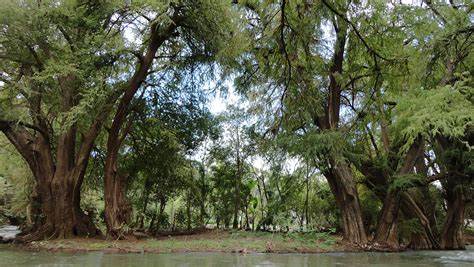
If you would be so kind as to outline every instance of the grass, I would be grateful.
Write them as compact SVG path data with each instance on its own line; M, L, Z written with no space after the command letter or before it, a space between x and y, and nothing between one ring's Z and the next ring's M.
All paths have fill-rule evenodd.
M109 241L97 239L82 239L60 240L41 241L29 243L29 247L35 249L45 249L51 251L73 251L71 252L84 251L125 252L133 252L138 253L142 252L161 253L184 252L234 252L245 253L260 252L289 253L293 252L304 253L313 253L346 250L340 243L340 237L327 233L307 232L309 233L278 233L258 232L228 231L212 230L200 234L180 236L171 236L132 241L123 240L115 241Z
M468 226L465 231L466 234L469 235L474 235L474 226Z

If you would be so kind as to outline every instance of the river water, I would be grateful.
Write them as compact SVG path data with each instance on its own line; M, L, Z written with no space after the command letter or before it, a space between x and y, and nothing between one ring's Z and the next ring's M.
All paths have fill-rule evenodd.
M450 266L455 267L474 266L474 246L470 246L466 251L419 251L396 253L337 253L315 254L243 254L217 253L187 253L165 254L109 254L100 252L80 253L67 253L35 252L21 250L13 248L7 245L0 245L0 266L5 266L72 267L78 266L85 267L89 266L118 267L138 266L142 267L157 266L214 266L218 267L235 266L316 266L320 267L333 266L376 266L380 267L391 266ZM15 230L11 228L8 229L0 228L0 235Z
M0 226L0 237L6 240L14 238L16 235L20 233L20 231L17 226L7 225L3 226Z

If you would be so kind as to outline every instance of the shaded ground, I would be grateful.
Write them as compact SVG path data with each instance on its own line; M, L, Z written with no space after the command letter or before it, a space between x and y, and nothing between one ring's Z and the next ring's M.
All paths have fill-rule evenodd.
M101 251L113 253L159 253L182 252L224 252L247 253L259 252L288 253L316 253L338 251L356 251L359 249L345 245L340 236L329 235L328 233L291 233L287 234L281 233L251 232L234 232L218 230L211 230L190 235L168 236L131 241L125 240L118 240L114 241L95 239L75 239L42 241L32 242L26 245L29 249L39 250L80 252L91 251Z

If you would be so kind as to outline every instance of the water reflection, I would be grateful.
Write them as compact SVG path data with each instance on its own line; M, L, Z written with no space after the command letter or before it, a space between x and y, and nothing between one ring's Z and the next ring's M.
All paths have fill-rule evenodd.
M204 253L158 254L108 254L99 252L93 253L80 253L74 254L68 253L32 252L17 249L7 245L0 245L0 266L57 267L65 266L69 267L82 266L124 267L133 266L147 267L156 266L177 266L181 267L192 266L214 266L218 267L233 266L316 266L320 267L333 266L377 266L381 267L388 266L436 266L455 267L474 266L474 246L470 246L466 251L418 251L399 253L339 253L317 254L252 254ZM13 238L20 232L16 226L1 226L0 235L5 239Z
M248 254L244 255L219 253L193 253L171 254L115 254L93 253L80 253L76 254L64 253L32 252L21 251L3 246L0 250L0 266L52 266L56 267L63 266L98 266L111 267L140 266L146 267L152 266L225 266L334 266L408 266L474 266L474 251L472 247L465 251L436 251L393 253L340 253L318 254Z

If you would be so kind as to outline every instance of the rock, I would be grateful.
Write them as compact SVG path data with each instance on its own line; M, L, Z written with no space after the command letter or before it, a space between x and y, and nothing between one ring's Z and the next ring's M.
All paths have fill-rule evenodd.
M243 254L247 254L248 253L246 248L242 248L244 249L239 249L238 252Z

